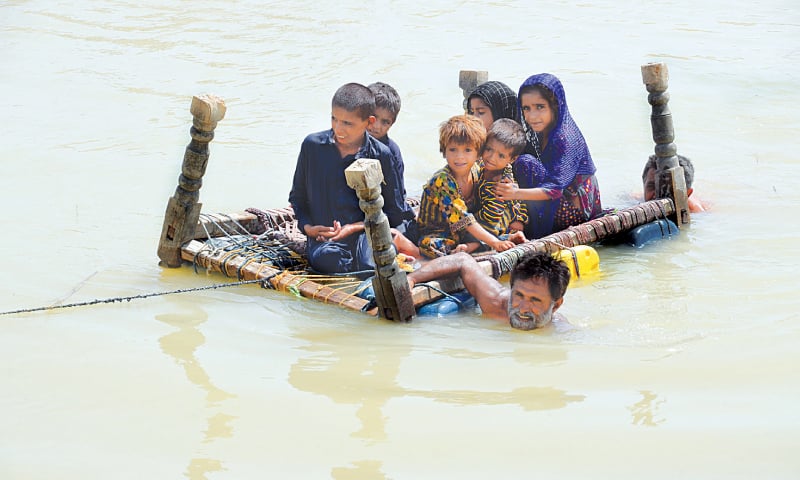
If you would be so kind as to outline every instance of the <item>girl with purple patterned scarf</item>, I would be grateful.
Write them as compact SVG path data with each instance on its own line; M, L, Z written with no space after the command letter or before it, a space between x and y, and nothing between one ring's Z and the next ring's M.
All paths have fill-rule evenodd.
M569 112L563 87L558 78L546 72L529 77L520 86L518 98L523 127L528 141L525 154L519 156L513 166L516 183L498 185L497 196L503 200L524 200L527 206L530 219L524 234L529 239L539 238L599 216L602 211L599 188L595 175L596 169L583 136Z

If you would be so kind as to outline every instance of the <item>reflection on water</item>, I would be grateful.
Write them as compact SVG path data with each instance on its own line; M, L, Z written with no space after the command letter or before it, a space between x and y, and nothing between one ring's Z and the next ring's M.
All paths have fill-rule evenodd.
M234 398L235 396L215 386L195 356L196 350L205 343L205 337L198 328L207 320L207 313L199 308L193 308L191 312L179 314L160 314L155 319L178 329L160 338L159 343L163 352L173 357L178 365L182 366L189 381L206 392L206 406L209 413L202 443L209 444L217 439L233 437L233 429L230 424L236 417L217 410L226 399ZM194 457L190 461L185 474L192 480L207 480L207 474L223 470L223 463L218 459L202 457Z
M370 341L342 341L344 336L353 336L352 332L311 331L298 334L294 337L306 340L310 343L300 348L313 354L300 359L290 367L289 381L293 386L303 391L325 395L338 403L359 405L356 415L361 423L361 429L351 435L374 441L386 440L385 426L386 420L382 410L389 399L407 394L396 382L401 362L410 352L410 345L397 345L392 347L369 345ZM366 345L359 349L353 347L359 344Z
M299 348L312 352L311 356L301 357L290 369L289 382L300 390L327 396L338 403L359 405L356 415L362 426L351 435L375 442L386 440L386 417L382 410L390 399L405 397L424 398L451 405L516 405L527 411L560 409L571 403L584 401L585 395L569 394L563 390L546 386L525 386L506 391L495 391L456 389L428 389L404 387L397 382L401 363L412 351L410 345L403 343L388 345L380 343L379 339L355 338L352 331L315 331L298 332L294 337L308 340L309 344ZM467 349L444 348L437 351L436 355L457 359L506 360L510 358L521 364L535 363L542 366L566 361L565 349L540 348L533 356L528 349L517 349L510 355L471 351Z
M189 465L187 467L185 474L190 480L203 480L208 479L207 474L224 470L221 460L206 458L192 458Z
M664 418L658 416L658 408L666 401L663 399L659 399L657 394L646 390L639 391L643 398L628 408L631 412L633 418L632 425L640 425L653 427L664 422Z
M432 399L443 403L467 405L518 405L526 411L559 409L565 407L570 403L584 401L585 395L571 395L562 390L550 387L521 387L508 392L493 392L442 390L428 391L408 390L408 395Z
M352 467L334 467L331 471L331 476L336 480L349 480L372 479L378 480L387 478L385 474L381 470L382 462L374 460L352 461Z

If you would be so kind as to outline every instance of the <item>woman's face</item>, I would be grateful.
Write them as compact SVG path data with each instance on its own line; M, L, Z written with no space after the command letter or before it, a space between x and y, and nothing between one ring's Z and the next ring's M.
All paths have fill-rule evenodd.
M554 121L554 113L546 99L542 96L540 92L534 90L522 94L520 98L520 104L524 120L531 129L537 133L546 133L552 128Z

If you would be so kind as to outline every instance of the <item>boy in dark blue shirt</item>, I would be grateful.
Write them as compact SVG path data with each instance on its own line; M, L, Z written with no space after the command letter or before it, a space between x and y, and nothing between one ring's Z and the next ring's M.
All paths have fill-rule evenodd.
M396 165L399 177L403 179L404 173L404 164L401 152L397 143L388 137L388 131L395 123L401 107L401 101L398 92L391 86L382 82L375 82L368 86L375 96L375 113L376 121L368 127L368 132L374 137L389 147L390 150L397 160Z
M394 164L399 178L404 180L404 161L398 144L388 136L388 132L395 123L401 107L401 100L399 94L391 85L381 82L374 82L368 86L375 96L376 107L375 112L376 121L368 127L368 132L374 137L389 147L396 160ZM416 220L413 218L405 221L395 229L393 229L393 234L395 245L399 252L415 257L420 256L416 243L419 236ZM407 192L404 190L402 195L406 196Z
M364 214L359 207L359 200L354 190L347 185L344 170L358 158L379 159L384 177L381 191L384 202L383 211L387 216L391 227L395 227L414 217L413 211L405 202L403 177L399 176L395 157L387 147L366 132L375 121L375 96L368 87L355 83L348 83L337 90L332 99L331 129L307 135L301 146L289 199L298 221L298 226L307 236L306 251L311 268L323 273L344 273L374 270L374 263L364 227Z

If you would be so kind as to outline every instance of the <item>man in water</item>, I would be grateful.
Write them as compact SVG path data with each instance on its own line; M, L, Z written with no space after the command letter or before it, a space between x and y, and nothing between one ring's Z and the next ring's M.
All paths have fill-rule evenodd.
M510 290L485 272L478 262L469 254L461 252L435 258L407 276L411 287L422 282L454 275L459 275L466 289L475 299L485 315L502 320L509 320L512 327L524 330L540 328L550 325L554 318L560 322L567 323L565 319L555 311L561 306L570 278L570 272L565 263L544 252L536 252L527 255L511 270Z
M677 155L679 165L683 168L686 188L687 190L687 201L690 213L700 213L708 210L708 205L696 196L692 196L694 189L693 190L694 169L693 164L689 158L681 155ZM656 162L657 158L656 155L650 155L644 168L642 176L644 191L644 202L656 199L655 182L655 174L657 170Z

